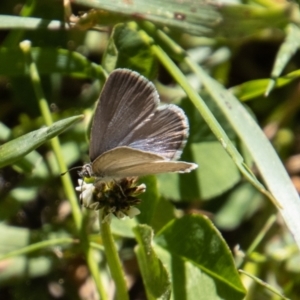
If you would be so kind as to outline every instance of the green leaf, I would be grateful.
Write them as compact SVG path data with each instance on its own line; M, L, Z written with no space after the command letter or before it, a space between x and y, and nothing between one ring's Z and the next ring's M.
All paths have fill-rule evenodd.
M158 233L154 240L161 250L157 250L158 255L163 261L172 275L172 286L175 299L240 299L244 299L245 291L235 267L231 252L220 234L213 225L206 217L197 215L189 215L177 220L173 220Z
M260 208L263 203L264 197L260 192L247 182L245 182L237 187L231 192L229 194L225 200L224 203L214 216L214 222L219 228L227 230L233 230L237 228L244 220L249 218Z
M137 217L140 223L145 224L151 225L154 218L154 214L157 206L159 202L159 196L157 184L157 180L156 176L145 176L147 177L142 177L139 181L140 183L144 183L146 186L146 192L140 195L139 198L141 199L141 203L138 207L142 213Z
M220 143L216 142L210 142L206 143L195 143L191 145L191 149L193 154L194 160L199 166L196 172L199 182L199 188L201 195L201 199L209 199L219 195L231 188L240 180L241 176L236 166L228 154L221 145Z
M114 235L116 235L122 237L130 238L134 238L133 228L138 225L136 218L132 218L134 219L127 218L123 220L117 219L114 215L111 221L111 229Z
M230 90L236 97L242 101L247 101L260 96L264 95L268 85L270 79L257 79L259 80L254 80L246 82L237 86L230 88ZM297 70L276 79L275 84L272 88L279 88L291 83L294 80L299 78L300 76L300 70Z
M154 232L158 232L160 230L175 217L175 209L173 204L169 201L163 197L160 197L160 199L156 207L155 214L154 212L155 218L152 219L151 226L153 228Z
M109 73L116 68L128 68L134 70L148 78L151 78L155 72L156 68L156 62L153 55L150 50L147 43L143 39L141 33L137 31L137 27L135 23L132 22L127 24L119 24L115 26L108 45L107 50L104 55L102 63L104 67Z
M208 200L223 193L234 186L241 178L240 172L230 157L223 148L219 142L205 142L201 143L194 143L190 145L192 153L193 161L198 164L198 168L190 174L166 174L158 175L159 185L159 190L164 197L177 201L179 200L196 199ZM195 175L197 178L197 182L194 186L191 183ZM191 188L192 185L196 188Z
M145 225L138 225L134 230L138 245L135 249L139 265L142 275L145 288L149 299L170 299L170 282L168 274L165 268L162 263L157 257L152 247L153 232L149 226Z
M13 163L41 145L50 139L58 135L75 123L83 119L83 116L80 115L64 119L54 123L49 127L45 127L31 132L13 140L6 143L0 146L0 168Z

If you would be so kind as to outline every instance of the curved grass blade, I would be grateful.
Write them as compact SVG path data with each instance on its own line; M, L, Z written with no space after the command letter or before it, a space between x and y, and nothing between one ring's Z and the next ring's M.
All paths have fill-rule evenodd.
M197 67L196 72L206 89L225 115L240 138L246 146L257 166L268 188L279 204L278 208L283 217L299 248L300 248L300 218L299 220L300 205L299 196L277 154L271 144L258 125L241 103L227 90L212 78L207 75L201 68Z
M263 79L252 80L233 87L228 90L233 93L239 100L244 101L248 101L260 96L264 95L270 79L267 78ZM300 76L300 70L296 70L283 76L276 79L274 88L279 88L291 83L294 80L299 78Z
M79 115L61 120L56 122L49 127L45 127L31 132L20 137L10 141L0 146L0 167L3 167L12 164L33 150L40 146L47 141L58 135L75 123L83 119L83 115Z
M287 26L287 35L285 40L281 45L276 57L275 61L271 75L271 79L270 80L267 88L265 93L266 97L272 90L276 85L276 78L278 78L282 71L284 69L288 62L298 49L299 49L300 45L300 30L298 26L292 23Z

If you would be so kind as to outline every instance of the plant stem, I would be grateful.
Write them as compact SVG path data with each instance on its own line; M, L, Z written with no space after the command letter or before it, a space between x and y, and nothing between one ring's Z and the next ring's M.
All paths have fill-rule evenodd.
M107 261L111 274L116 286L116 298L119 300L129 300L125 278L125 276L123 272L121 263L112 235L109 222L102 222L102 210L100 210L99 216L101 232L102 240L105 251Z
M25 41L19 44L24 53L26 63L29 69L29 73L32 83L36 97L38 101L39 106L46 125L49 126L53 124L53 122L50 110L42 88L40 77L38 72L37 67L31 55L31 45L29 41ZM66 194L70 202L73 216L76 228L79 233L82 221L82 217L79 205L77 199L69 173L67 173L61 177ZM56 137L50 140L56 159L59 165L60 171L63 172L67 169L63 156L58 137Z
M262 229L261 229L259 233L251 244L246 252L246 257L249 257L253 251L254 251L265 236L270 229L274 224L276 222L277 216L276 214L272 214L268 219Z
M65 193L70 202L73 216L77 232L80 236L81 244L87 260L88 265L95 282L99 294L102 300L108 299L104 290L99 272L99 270L94 262L90 245L84 231L82 229L83 222L82 221L82 215L72 182L69 173L67 173L61 177ZM41 82L37 67L31 53L31 45L30 41L24 41L20 43L20 47L24 53L25 61L29 70L29 74L31 79L36 97L43 117L47 126L52 125L53 121L49 107L43 91ZM56 137L50 140L51 144L53 150L61 172L63 172L67 169L58 137Z

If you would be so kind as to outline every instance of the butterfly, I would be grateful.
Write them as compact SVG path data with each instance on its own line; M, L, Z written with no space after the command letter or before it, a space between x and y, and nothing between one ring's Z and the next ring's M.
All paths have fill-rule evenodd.
M84 165L80 174L83 177L109 178L114 179L172 172L186 173L198 168L197 164L180 161L176 161L180 156L187 140L189 128L188 121L182 109L172 104L159 106L160 102L158 93L152 82L136 72L126 69L116 69L109 76L102 90L95 112L92 126L89 151L90 163Z

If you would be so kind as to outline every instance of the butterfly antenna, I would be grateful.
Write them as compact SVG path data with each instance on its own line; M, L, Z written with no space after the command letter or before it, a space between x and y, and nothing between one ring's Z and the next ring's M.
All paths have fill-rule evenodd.
M74 167L60 174L60 176L62 176L71 171L77 169L82 169L82 167Z

